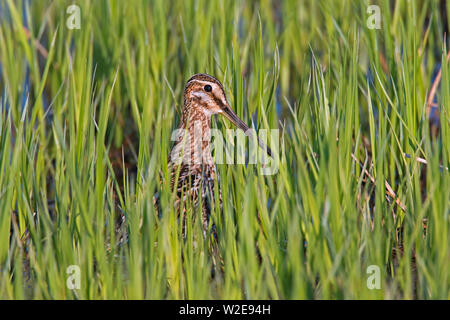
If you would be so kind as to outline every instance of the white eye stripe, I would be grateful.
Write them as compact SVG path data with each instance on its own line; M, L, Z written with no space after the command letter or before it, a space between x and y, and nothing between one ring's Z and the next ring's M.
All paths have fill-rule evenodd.
M200 91L196 91L192 92L192 94L193 96L201 99L204 100L210 99L210 97L206 92Z
M212 87L216 87L216 84L208 81L196 80L192 80L200 84L205 85L211 85Z

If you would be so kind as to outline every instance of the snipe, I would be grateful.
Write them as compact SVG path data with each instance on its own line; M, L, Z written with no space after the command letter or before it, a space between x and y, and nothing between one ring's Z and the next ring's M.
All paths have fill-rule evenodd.
M175 203L176 212L179 212L182 205L183 221L183 235L184 233L184 220L188 201L197 209L201 201L202 220L203 228L207 229L212 209L217 202L222 207L222 197L220 187L220 181L211 152L210 142L211 132L210 127L212 115L219 114L223 115L239 128L248 134L249 127L234 113L228 104L223 86L217 79L207 74L196 74L187 81L184 92L184 103L177 137L171 151L168 161L171 174L171 188L176 190L177 197ZM214 183L216 175L219 183L218 202L215 201ZM259 145L271 156L271 150L258 138Z

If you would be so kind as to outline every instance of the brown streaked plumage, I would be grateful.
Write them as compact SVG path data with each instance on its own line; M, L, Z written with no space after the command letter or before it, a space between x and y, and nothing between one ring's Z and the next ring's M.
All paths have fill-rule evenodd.
M211 154L210 141L211 134L210 129L211 116L215 114L222 114L246 133L249 128L232 110L228 104L223 86L217 79L207 74L196 74L187 81L184 92L184 103L177 137L169 155L168 163L171 174L171 188L176 190L177 197L175 203L175 208L178 213L182 207L183 217L183 234L185 223L186 202L191 202L197 209L201 200L202 221L204 229L207 230L211 212L215 204L214 197L214 182L217 175L219 189L218 192L219 198L217 202L222 206L222 200L219 177ZM271 151L258 139L259 144L271 155Z

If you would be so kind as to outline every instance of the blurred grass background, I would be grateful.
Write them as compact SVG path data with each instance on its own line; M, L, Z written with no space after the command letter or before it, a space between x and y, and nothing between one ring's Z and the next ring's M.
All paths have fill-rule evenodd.
M10 299L449 299L450 213L449 144L450 69L446 56L449 5L442 1L311 1L166 1L26 1L0 0L0 298ZM219 165L224 203L222 212L214 215L225 272L211 276L212 257L198 219L192 225L185 242L181 237L181 228L171 205L173 198L167 187L159 190L159 171L167 178L167 156L171 146L170 135L179 122L184 84L194 72L211 73L224 83L231 106L244 121L260 129L280 129L280 166L277 175L261 176L256 165ZM81 11L81 28L70 30L66 25L70 4L77 4ZM80 266L81 288L73 291L66 284L70 264ZM368 7L373 4L380 6L381 29L367 28ZM369 290L367 267L377 265L382 273L380 289ZM159 191L163 214L160 220L153 206L153 194ZM442 77L429 105L428 94L440 69ZM213 125L224 132L231 124L217 117Z

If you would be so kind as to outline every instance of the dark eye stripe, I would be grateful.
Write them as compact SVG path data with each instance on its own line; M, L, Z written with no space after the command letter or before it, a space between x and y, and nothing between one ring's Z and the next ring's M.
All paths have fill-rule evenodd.
M212 91L212 87L210 85L206 85L205 84L204 89L206 92L211 92Z
M222 108L224 108L224 106L222 100L221 100L214 95L213 94L213 98L216 104Z

